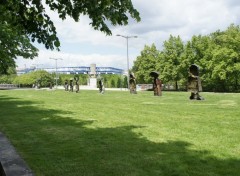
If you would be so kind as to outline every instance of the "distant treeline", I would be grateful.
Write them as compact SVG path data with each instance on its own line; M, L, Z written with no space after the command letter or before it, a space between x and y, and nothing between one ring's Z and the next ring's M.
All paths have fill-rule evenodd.
M56 77L55 73L51 74L46 71L42 70L37 70L39 71L36 71L25 74L18 76L17 75L12 73L10 74L4 75L0 75L0 84L13 84L18 85L21 87L31 87L38 82L40 85L40 87L49 87L51 83L51 85L55 85L56 81L55 77ZM103 78L104 82L104 86L108 88L126 88L127 86L127 77L122 75L112 74L107 74L105 75L100 75L102 79ZM75 74L61 74L57 76L59 77L58 82L57 80L58 85L64 85L65 81L69 81L69 80L74 78ZM87 85L89 76L85 74L79 74L79 84L82 85Z

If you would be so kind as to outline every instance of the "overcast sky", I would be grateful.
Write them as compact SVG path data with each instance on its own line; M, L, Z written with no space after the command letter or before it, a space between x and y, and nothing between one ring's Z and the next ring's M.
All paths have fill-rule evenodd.
M90 22L87 16L83 16L78 23L69 18L64 21L58 19L57 14L51 12L49 14L57 29L58 36L61 42L61 51L59 52L44 49L44 46L38 46L39 52L39 56L32 60L28 60L19 58L15 61L20 68L35 66L40 67L55 67L55 61L48 58L63 58L57 61L58 67L67 66L90 66L90 64L94 63L98 66L108 66L125 69L127 68L127 50L126 39L115 35L119 34L129 36L138 36L138 38L133 38L129 39L129 52L130 68L133 64L133 62L143 49L145 45L150 45L154 43L159 50L162 48L163 41L168 40L171 33L174 37L178 35L185 41L190 40L193 35L208 34L217 30L225 30L232 22L236 25L240 24L240 0L147 0L132 0L134 7L140 12L141 22L138 23L131 19L128 26L119 26L111 27L112 32L112 36L107 36L103 33L99 31L94 31L89 24Z

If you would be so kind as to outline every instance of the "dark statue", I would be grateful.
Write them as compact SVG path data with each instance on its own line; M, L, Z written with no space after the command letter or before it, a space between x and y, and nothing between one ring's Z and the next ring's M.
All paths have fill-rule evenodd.
M160 79L158 78L159 74L159 73L155 71L151 71L153 72L150 72L150 76L153 77L153 86L154 96L162 96L162 83Z
M101 77L98 81L99 93L105 94L104 93L104 88L103 79Z
M80 76L76 75L74 77L76 88L76 93L80 92L79 91L79 77Z
M70 87L69 91L72 92L73 92L73 79L71 77L69 85Z
M40 88L41 83L40 85L41 79L39 79L41 78L37 79L35 85L37 89L41 89Z
M197 65L193 64L189 67L188 85L187 87L189 92L191 92L190 100L203 100L204 98L199 95L200 94L198 93L202 91L202 87L199 73L199 67Z
M66 92L67 91L68 91L69 86L68 81L69 80L65 80L64 87Z
M52 89L52 82L49 82L49 89Z
M133 94L137 94L136 87L136 80L133 74L131 72L129 82L130 93Z

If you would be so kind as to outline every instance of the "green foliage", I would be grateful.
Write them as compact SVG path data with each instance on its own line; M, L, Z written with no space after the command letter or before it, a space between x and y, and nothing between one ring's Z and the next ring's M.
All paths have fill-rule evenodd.
M240 89L239 84L240 78L240 74L239 70L240 66L240 30L239 26L236 26L232 25L225 31L220 33L216 33L214 36L214 41L216 46L214 51L213 49L213 59L211 63L212 73L212 78L222 85L223 90L221 91L232 91L232 89L238 90Z
M52 11L56 11L58 14L60 19L65 20L67 16L72 17L75 21L79 21L81 15L87 15L93 21L90 23L95 30L99 30L109 35L112 33L107 25L109 22L113 25L124 25L128 24L128 13L133 18L138 21L140 21L139 13L133 6L131 0L111 1L101 0L103 1L96 0L92 1L84 0L74 0L70 1L56 0L46 0L45 2L47 6L49 6ZM56 29L48 14L46 13L45 8L42 1L36 0L27 1L25 0L2 0L0 3L1 13L4 13L4 21L12 26L16 26L18 30L24 34L29 35L33 42L35 40L39 43L43 43L47 49L52 49L57 48L58 50L60 46L60 42L57 36Z
M48 87L50 83L52 83L54 82L53 77L51 74L46 71L42 70L37 70L39 71L36 71L21 75L16 77L14 81L12 82L15 84L21 84L19 85L26 87L24 86L30 87L34 84L39 83L41 87Z
M132 69L136 77L137 84L148 83L152 82L152 78L148 74L152 71L159 71L159 68L157 68L157 65L160 61L160 54L155 45L153 44L150 46L145 46L143 50L142 52L141 50L141 55L137 57L138 58L134 61L134 65Z
M101 75L101 76L104 80L104 86L107 88L123 88L127 87L127 86L126 82L124 85L124 79L125 77L128 78L125 76L123 77L122 75L112 74L104 74L106 75Z
M37 56L37 48L34 47L31 43L27 36L22 33L18 29L16 26L12 26L1 19L3 15L1 15L0 20L0 74L7 74L8 69L12 67L16 68L15 67L15 60L17 56L21 56L24 58L29 58L31 59ZM2 13L1 9L2 9L0 4L0 10Z
M154 52L159 53L157 59L155 60L150 57L150 52L152 47L145 46L144 50L141 52L141 56L138 56L134 63L133 70L136 72L137 78L141 83L149 83L149 70L154 69L159 71L164 84L174 83L177 91L180 83L181 89L185 87L187 81L189 65L196 64L200 67L200 74L204 91L240 92L240 27L231 24L226 31L217 31L205 36L200 35L192 37L190 41L187 41L185 45L179 36L177 37L170 36L168 40L164 42L162 51L157 50Z
M158 65L158 67L161 72L161 78L163 81L164 82L174 81L176 90L178 90L178 82L182 77L182 71L184 70L181 64L182 64L183 57L182 57L184 50L184 46L183 42L180 37L181 36L175 37L174 38L171 34L170 37L167 42L166 40L164 43L162 53L161 51L162 56L160 61Z
M10 75L0 75L0 84L12 84L13 82L16 77L16 75L12 74Z
M79 21L81 15L87 15L91 21L90 25L96 30L99 30L111 36L111 32L107 24L116 25L127 25L130 16L137 21L140 21L139 13L133 6L131 0L112 1L106 0L65 0L46 0L45 3L39 0L0 0L0 13L1 11L0 20L0 74L6 74L7 69L10 67L15 67L15 60L17 56L21 56L24 58L29 58L31 59L37 56L37 49L30 43L35 41L44 44L47 49L55 49L59 50L60 46L60 42L57 36L56 28L45 10L44 4L50 7L51 10L57 12L60 19L64 20L68 16L72 18L76 21Z
M75 75L73 74L60 74L59 78L60 77L59 83L60 85L64 85L64 83L67 79L68 82L70 79L75 79L73 78L77 76ZM79 81L78 81L80 85L87 85L88 80L89 76L85 74L79 74L77 75L79 77Z

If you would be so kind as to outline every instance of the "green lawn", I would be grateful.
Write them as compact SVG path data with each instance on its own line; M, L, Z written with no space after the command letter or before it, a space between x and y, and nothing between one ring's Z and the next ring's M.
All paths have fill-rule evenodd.
M202 101L189 101L189 92L163 92L163 97L154 97L152 92L139 92L136 96L124 91L108 91L103 95L95 91L81 91L77 94L63 91L33 90L1 90L0 95L0 129L10 140L17 150L37 176L136 176L236 176L240 174L240 94L200 93L206 99Z

